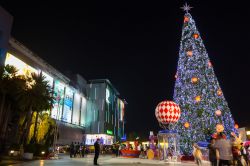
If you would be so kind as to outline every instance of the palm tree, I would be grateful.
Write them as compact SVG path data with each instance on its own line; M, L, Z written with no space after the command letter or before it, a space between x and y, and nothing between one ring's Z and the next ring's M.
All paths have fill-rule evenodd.
M18 110L19 109L14 109L16 105L15 104L15 97L18 92L22 90L25 85L25 80L21 77L17 75L17 69L13 66L7 65L5 66L0 68L0 95L1 99L0 112L0 137L2 146L4 145L6 136L6 132L8 123L13 115L17 114L16 110Z
M24 127L24 130L21 142L26 144L27 142L28 135L30 131L30 127L32 122L32 118L35 112L35 124L32 142L34 143L36 140L37 128L37 124L39 113L46 110L50 109L53 100L52 91L47 81L45 81L45 78L41 73L37 75L33 73L31 77L32 78L27 78L27 80L26 87L24 92L19 94L18 98L19 100L19 104L23 110L27 110L24 122L23 123L22 127Z

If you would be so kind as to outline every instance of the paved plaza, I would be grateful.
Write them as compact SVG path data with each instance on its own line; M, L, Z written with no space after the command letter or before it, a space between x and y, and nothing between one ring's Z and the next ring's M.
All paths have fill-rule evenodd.
M134 158L136 159L131 159L119 157L118 158L113 156L107 155L109 156L100 156L99 160L98 161L99 165L104 166L130 166L132 165L137 166L141 166L145 165L146 166L165 165L178 165L195 166L194 162L189 162L175 163L167 163L163 161L153 160ZM40 160L24 162L18 164L10 165L13 166L72 166L93 166L93 155L88 155L87 157L83 158L69 158L69 156L64 155L60 155L60 159L56 160ZM209 163L205 162L204 161L203 166L209 166Z

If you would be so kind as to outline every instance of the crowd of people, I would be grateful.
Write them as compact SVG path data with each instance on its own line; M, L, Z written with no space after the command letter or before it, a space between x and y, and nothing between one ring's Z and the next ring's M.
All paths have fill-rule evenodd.
M226 139L225 135L223 133L219 133L217 137L215 138L211 138L211 142L208 146L209 152L209 162L210 160L212 166L248 166L250 165L249 160L249 152L250 150L249 145L245 146L243 146L243 144L240 138L239 138L234 134L232 134L231 139ZM197 144L193 144L193 154L195 161L198 166L202 165L202 153L200 148Z
M84 157L85 154L88 153L88 148L85 148L87 147L83 144L78 142L72 142L70 145L70 158L75 157L73 158L80 157Z

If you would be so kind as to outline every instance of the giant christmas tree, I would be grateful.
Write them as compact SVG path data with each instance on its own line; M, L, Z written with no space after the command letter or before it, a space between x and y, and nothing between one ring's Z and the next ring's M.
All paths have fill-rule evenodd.
M205 141L209 139L212 133L214 133L216 124L223 124L225 129L225 134L230 137L230 132L234 131L234 121L217 79L214 72L211 61L210 61L203 42L190 13L187 11L190 9L187 5L183 7L186 11L184 18L184 23L182 31L182 36L180 44L178 67L177 68L176 79L174 93L174 101L180 106L182 113L176 128L180 137L180 148L183 153L190 153L192 150L192 143L200 141Z

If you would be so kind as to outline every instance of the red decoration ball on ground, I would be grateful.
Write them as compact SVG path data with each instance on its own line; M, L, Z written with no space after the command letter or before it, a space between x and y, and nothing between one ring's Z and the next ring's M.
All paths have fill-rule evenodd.
M157 106L155 110L155 115L159 123L166 124L172 123L176 123L179 120L181 112L180 107L175 103L171 101L161 101Z

